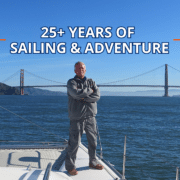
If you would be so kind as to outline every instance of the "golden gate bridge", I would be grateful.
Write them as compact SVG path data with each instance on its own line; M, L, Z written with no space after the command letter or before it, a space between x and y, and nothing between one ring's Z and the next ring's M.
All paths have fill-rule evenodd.
M166 64L159 67L144 73L140 74L139 75L128 78L121 80L119 80L111 82L101 84L97 84L98 87L143 87L160 88L164 88L164 97L168 97L169 96L168 91L169 88L180 88L180 85L168 85L168 70L168 64ZM152 72L164 66L165 67L164 76L164 85L141 85L133 84L127 85L129 84L123 84L115 85L115 83L124 81L136 78ZM25 87L24 83L24 69L21 69L20 72L20 86L14 86L12 87L19 88L20 88L20 94L23 95L24 95L24 88L36 88L53 87L67 87L66 83L59 82L47 79L39 76L27 71L25 71L26 72L29 74L45 80L52 81L50 82L62 83L59 85L26 85ZM1 82L4 82L12 78L16 75L17 75L17 72L11 76L7 78L3 81ZM174 68L171 66L169 66L170 67L175 70L180 72L180 71L175 68Z

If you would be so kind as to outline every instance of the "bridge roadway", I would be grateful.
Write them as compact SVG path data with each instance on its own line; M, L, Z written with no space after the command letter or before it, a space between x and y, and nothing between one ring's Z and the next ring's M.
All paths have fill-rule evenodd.
M160 87L164 87L165 89L165 87L172 88L180 88L180 86L171 86L157 85L96 85L99 87L158 87L156 88ZM23 86L23 88L29 88L40 87L38 88L45 87L67 87L67 85L33 85L31 86ZM20 88L20 86L19 86L15 86L13 87Z

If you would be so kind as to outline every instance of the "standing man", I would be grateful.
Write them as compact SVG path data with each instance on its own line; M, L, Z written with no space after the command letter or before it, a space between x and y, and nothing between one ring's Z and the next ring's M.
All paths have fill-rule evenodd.
M77 175L78 171L76 170L75 163L77 151L80 143L83 132L85 129L88 142L89 162L89 167L101 170L105 167L97 163L96 156L97 136L96 121L95 117L97 113L97 102L100 98L100 93L98 88L94 81L85 77L86 69L86 65L82 62L77 62L74 67L74 69L76 76L68 81L67 83L68 105L68 109L70 121L69 138L68 146L67 151L67 155L65 161L65 166L70 175Z

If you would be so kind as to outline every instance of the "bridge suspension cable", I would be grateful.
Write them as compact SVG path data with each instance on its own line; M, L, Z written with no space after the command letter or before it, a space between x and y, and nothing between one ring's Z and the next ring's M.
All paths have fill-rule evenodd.
M175 70L179 72L180 72L180 70L177 69L169 65L167 66L170 67Z
M7 78L3 81L1 82L3 83L9 80L10 79L11 79L17 75L19 75L19 70Z
M27 70L24 71L36 77L49 81L57 83L65 84L67 83L64 83L52 80L41 77L32 73L27 71Z
M139 76L143 76L144 75L152 72L160 68L164 67L164 65L160 66L154 69L149 71L135 76L121 80L114 81L106 83L98 84L101 85L107 85L108 84L120 82L128 80L139 77Z

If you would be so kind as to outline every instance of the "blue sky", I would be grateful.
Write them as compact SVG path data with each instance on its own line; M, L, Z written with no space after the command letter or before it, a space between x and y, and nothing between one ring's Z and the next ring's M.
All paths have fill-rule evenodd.
M97 84L120 80L128 78L148 71L158 67L164 64L168 64L180 70L180 42L172 40L180 38L180 0L174 0L170 1L164 0L127 0L97 1L93 0L75 1L71 0L67 1L54 0L50 1L44 0L28 0L24 1L20 0L14 1L7 0L0 3L0 14L1 18L0 39L6 39L6 41L0 41L0 81L4 80L8 77L21 69L24 69L39 76L49 79L66 83L68 79L74 76L73 66L75 62L82 61L86 64L87 70L86 76L94 79ZM169 54L113 54L115 53L107 54L106 52L101 54L70 54L71 42L77 42L83 49L87 42L147 42L169 42ZM67 54L18 54L10 54L10 44L13 42L21 43L36 42L39 47L40 42L66 42ZM87 28L90 26L94 28L98 26L104 28L108 26L112 27L113 36L108 39L98 38L94 39L90 37L86 39L81 39L77 38L72 39L68 29L69 26L73 27L80 26ZM40 28L45 27L55 26L63 29L66 33L61 37L57 37L53 39L44 39L40 38L43 32ZM131 26L135 27L135 33L131 39L125 38L121 39L116 37L114 31L121 26L126 27ZM160 77L158 72L156 78L153 76L144 76L139 81L151 84L164 84L164 69L163 67ZM49 83L27 75L25 75L25 85L38 84L47 84ZM171 79L171 83L175 85L179 85L179 79L175 73ZM6 82L9 84L19 85L19 77Z

